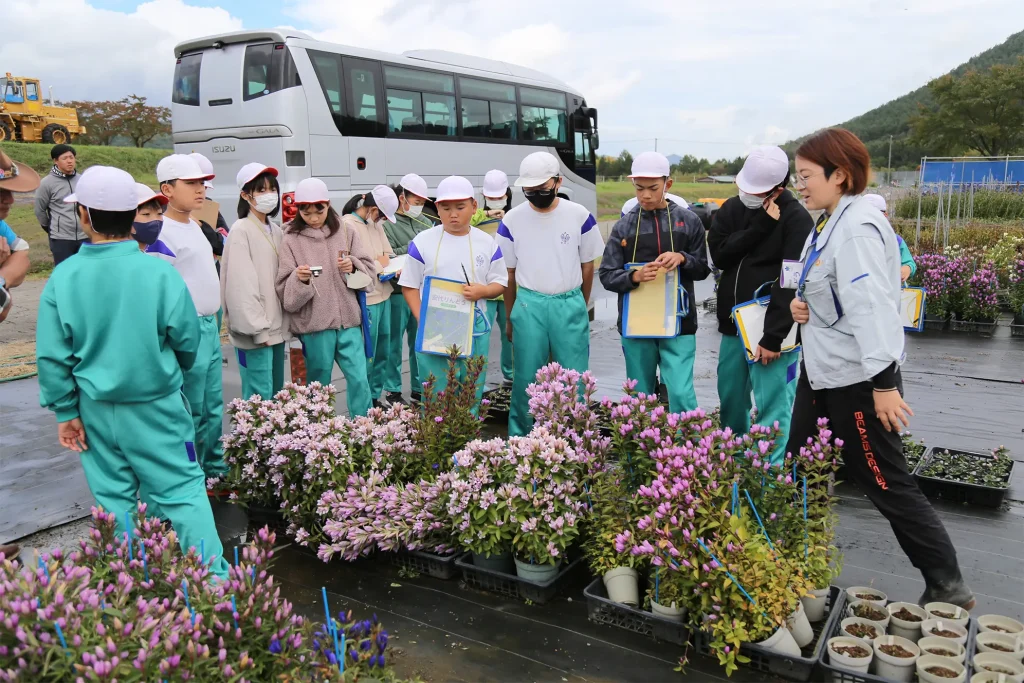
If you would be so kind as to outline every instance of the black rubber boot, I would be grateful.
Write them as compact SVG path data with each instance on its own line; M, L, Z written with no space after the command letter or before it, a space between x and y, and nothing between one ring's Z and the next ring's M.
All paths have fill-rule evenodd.
M943 602L959 606L967 611L974 608L976 601L974 596L961 575L958 568L954 577L941 577L934 574L922 572L926 583L926 589L919 599L918 604L923 607L926 603L935 602Z

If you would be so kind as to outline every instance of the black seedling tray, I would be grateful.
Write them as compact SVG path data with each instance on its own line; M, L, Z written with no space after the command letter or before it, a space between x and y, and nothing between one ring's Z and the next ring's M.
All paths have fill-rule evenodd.
M819 661L828 639L828 635L840 624L846 602L846 592L836 586L831 586L826 601L826 614L824 619L812 625L815 637L814 641L804 649L799 657L777 653L755 644L746 643L742 645L741 652L751 660L746 666L762 673L777 676L802 683L810 680ZM694 636L695 649L700 655L713 656L710 648L711 635L703 631L695 631Z
M500 386L484 391L482 398L490 401L491 403L488 407L486 422L493 423L504 424L508 422L510 411L511 387Z
M390 560L393 565L438 579L447 580L454 578L457 573L455 562L458 553L453 553L447 556L439 555L423 551L400 550L390 554Z
M950 454L975 458L983 461L993 460L994 456L990 454L936 447L929 447L913 473L922 492L929 498L939 498L952 502L990 508L999 508L1003 503L1012 477L1013 460L1007 476L1007 487L999 488L926 476L922 474L930 463L934 455L948 451Z
M602 578L598 577L583 591L587 601L588 616L591 621L621 628L652 637L658 640L680 645L684 645L689 641L690 629L683 623L666 619L650 612L611 601L608 597ZM641 590L639 595L643 596L645 592Z
M545 604L555 596L564 583L567 576L582 563L584 557L580 556L570 562L564 563L556 575L547 583L537 583L520 578L516 575L477 567L473 563L471 552L456 557L455 564L462 572L465 583L468 587L499 594L515 599L528 600L536 604Z

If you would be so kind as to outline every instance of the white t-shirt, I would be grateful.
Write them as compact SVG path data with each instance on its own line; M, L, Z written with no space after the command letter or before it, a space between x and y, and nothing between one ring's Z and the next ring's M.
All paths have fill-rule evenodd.
M467 274L473 283L488 285L498 283L504 286L508 285L508 273L501 249L492 237L473 226L467 235L457 236L445 232L443 226L435 226L416 235L409 244L408 255L399 280L399 286L421 289L427 275L464 282ZM486 312L486 300L479 300L476 306Z
M497 231L498 240L506 265L515 271L517 285L546 295L558 295L582 286L581 264L592 262L601 256L605 246L594 218L584 206L560 197L554 210L544 213L537 211L528 202L512 208L504 217Z
M165 216L159 238L166 248L147 252L171 263L183 278L191 295L199 316L203 317L215 315L220 308L220 284L211 245L197 222L183 223L172 220Z

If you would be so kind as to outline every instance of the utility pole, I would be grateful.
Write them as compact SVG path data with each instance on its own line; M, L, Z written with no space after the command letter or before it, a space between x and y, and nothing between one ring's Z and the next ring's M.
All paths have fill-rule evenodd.
M657 152L658 150L658 140L656 137L654 140L654 151Z
M888 185L891 186L891 176L892 172L891 167L892 147L893 139L893 135L890 135L889 149L888 158L888 163L887 167L888 171Z

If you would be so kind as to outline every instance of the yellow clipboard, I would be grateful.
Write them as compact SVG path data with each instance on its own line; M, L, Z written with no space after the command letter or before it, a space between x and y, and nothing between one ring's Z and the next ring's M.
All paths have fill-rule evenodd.
M680 285L679 268L670 271L660 270L653 281L641 283L636 289L626 294L624 300L622 318L622 336L626 338L668 338L677 336L679 332L680 318L688 314L685 288L680 295ZM630 263L625 265L625 269L631 272L644 267L645 263Z
M747 362L752 365L755 361L754 357L757 347L764 333L764 324L770 297L762 297L738 305L733 308L733 318L739 335L743 343L744 351ZM794 350L798 348L797 337L798 325L794 323L789 333L782 343L780 351L785 352Z

